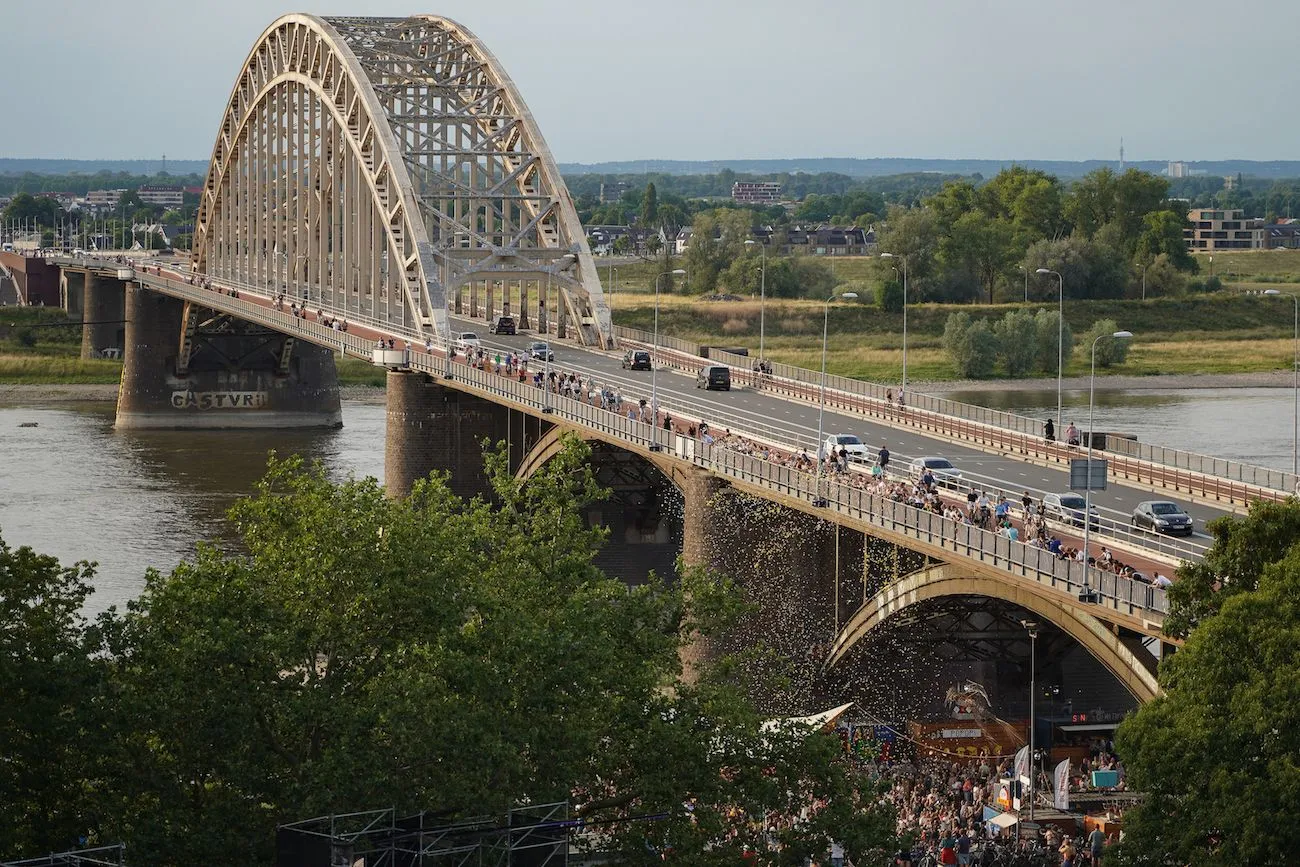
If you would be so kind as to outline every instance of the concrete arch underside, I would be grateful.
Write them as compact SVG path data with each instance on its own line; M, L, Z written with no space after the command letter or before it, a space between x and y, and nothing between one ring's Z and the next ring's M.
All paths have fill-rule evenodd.
M220 126L196 221L193 260L195 271L279 291L333 314L423 332L435 340L448 339L448 289L474 280L552 280L565 294L582 339L606 345L613 339L609 313L586 238L556 163L519 92L498 61L472 32L445 18L320 17L290 13L264 30L240 71Z
M891 584L872 597L850 618L834 641L827 664L830 668L842 662L853 648L880 628L893 616L908 608L932 600L956 596L986 596L1013 603L1052 623L1076 641L1140 702L1149 701L1159 693L1158 683L1151 667L1143 662L1112 628L1098 618L1060 600L1035 592L1031 587L976 574L955 564L942 564L913 573Z

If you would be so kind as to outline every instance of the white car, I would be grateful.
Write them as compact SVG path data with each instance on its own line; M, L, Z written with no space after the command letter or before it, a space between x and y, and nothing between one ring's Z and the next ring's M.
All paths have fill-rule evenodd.
M455 335L454 344L454 348L459 352L467 354L480 348L482 344L477 334L473 332L461 332Z
M867 448L857 436L850 434L830 434L823 445L822 450L823 456L832 452L837 454L841 450L846 451L848 460L858 462L866 462L871 458Z
M933 477L936 485L951 487L959 486L963 479L962 471L957 468L946 458L938 456L924 456L913 459L909 465L910 474L917 480L921 479L927 470Z

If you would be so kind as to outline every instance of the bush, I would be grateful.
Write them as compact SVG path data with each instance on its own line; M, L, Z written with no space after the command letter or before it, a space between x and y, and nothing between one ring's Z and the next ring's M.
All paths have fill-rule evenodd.
M1006 314L992 328L997 341L997 355L1009 377L1023 377L1034 369L1039 354L1038 334L1035 316L1026 311L1011 311Z
M1120 329L1114 320L1105 319L1095 322L1084 336L1083 343L1091 354L1092 344L1096 341L1095 356L1097 365L1104 368L1124 363L1127 357L1131 341L1127 339L1114 339L1109 336ZM1092 363L1090 354L1088 361Z
M1204 291L1209 292L1219 292L1223 287L1222 281L1218 275L1210 275L1204 282Z
M998 339L985 320L972 321L968 313L959 312L951 314L946 321L943 339L944 348L960 375L969 378L986 378L992 373L998 352Z
M897 281L885 281L876 285L874 292L876 305L883 311L891 313L898 313L902 311L904 298L902 284Z
M1037 333L1036 344L1037 349L1036 364L1038 370L1044 372L1056 372L1059 360L1062 367L1073 354L1074 338L1067 320L1061 327L1059 312L1055 310L1040 309L1034 316L1035 328Z

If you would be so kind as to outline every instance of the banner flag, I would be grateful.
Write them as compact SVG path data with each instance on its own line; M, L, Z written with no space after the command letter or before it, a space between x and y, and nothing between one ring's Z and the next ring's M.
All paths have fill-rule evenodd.
M1069 804L1069 780L1070 764L1069 760L1065 759L1057 765L1054 774L1055 791L1054 796L1054 807L1059 810L1068 810Z

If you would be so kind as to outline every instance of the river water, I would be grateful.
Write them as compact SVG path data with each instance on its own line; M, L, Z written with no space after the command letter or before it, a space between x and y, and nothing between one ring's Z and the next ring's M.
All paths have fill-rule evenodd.
M336 478L374 476L382 480L385 418L383 405L344 400L344 428L331 431L305 432L269 431L156 432L114 431L112 403L61 403L0 406L0 532L11 547L27 545L69 563L83 559L99 562L94 593L86 607L92 614L137 595L149 566L166 572L193 553L199 540L229 541L223 515L235 499L249 492L264 470L268 450L321 460ZM1097 391L1095 429L1136 434L1141 440L1284 469L1291 465L1292 391L1266 389L1237 389ZM1055 390L1048 392L963 391L944 396L1043 418L1055 413ZM1066 418L1086 427L1087 391L1065 394Z

